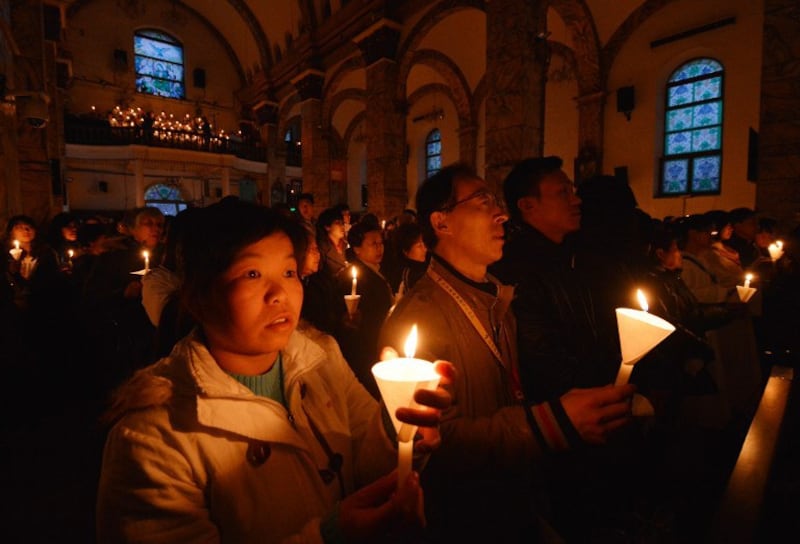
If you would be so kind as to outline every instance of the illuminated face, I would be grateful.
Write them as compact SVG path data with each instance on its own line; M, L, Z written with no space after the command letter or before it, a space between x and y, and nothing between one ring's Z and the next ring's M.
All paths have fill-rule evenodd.
M504 243L504 234L503 223L509 218L499 206L496 198L484 180L476 177L456 181L454 189L454 204L442 212L444 229L438 232L439 243L450 244L468 265L487 266L499 260L502 256L502 250Z
M342 220L337 219L332 222L329 226L325 227L329 237L333 242L337 242L341 240L345 237L345 231L344 224Z
M209 348L213 352L218 350L239 356L254 357L275 355L285 347L298 322L303 298L303 289L298 275L293 246L288 236L282 233L275 233L243 248L229 267L217 281L213 290L217 295L203 311L201 321Z
M574 184L563 171L559 171L544 175L539 184L539 196L529 196L523 197L524 202L520 202L520 208L523 212L523 219L552 240L560 243L567 234L576 231L580 228L581 212L580 208L581 200L574 192Z
M301 272L301 277L305 278L318 271L321 257L319 249L315 237L310 236L309 239L304 262Z
M427 249L421 237L420 236L408 250L403 252L408 259L419 262L424 262L426 258L427 254Z
M76 224L73 222L68 223L68 224L61 228L61 235L64 240L71 242L76 242L78 237L78 232Z
M370 231L365 234L363 242L360 247L353 247L355 254L361 261L375 266L379 266L384 254L384 244L381 231Z
M303 199L298 202L298 211L302 218L310 222L313 218L313 205L310 201Z
M131 231L131 235L137 242L150 249L155 248L161 241L164 230L164 218L160 215L140 214L136 219L136 224Z
M25 222L21 222L12 227L10 240L18 240L22 244L27 244L32 242L36 236L36 229L31 225Z

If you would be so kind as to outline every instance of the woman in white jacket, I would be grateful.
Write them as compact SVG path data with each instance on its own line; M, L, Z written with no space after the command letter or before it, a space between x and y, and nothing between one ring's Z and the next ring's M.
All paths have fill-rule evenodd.
M296 331L302 299L296 256L305 236L301 228L265 208L240 202L225 202L205 209L182 247L183 303L200 326L177 345L169 356L136 374L119 392L109 416L115 422L106 442L97 505L98 540L104 542L352 542L413 528L421 494L415 473L396 491L394 438L378 403L360 386L332 339L312 340ZM419 392L416 399L427 408L398 410L397 418L422 427L415 451L423 454L438 444L437 424L440 410L449 405L450 397L441 386L437 391ZM450 382L452 366L438 363L444 387Z

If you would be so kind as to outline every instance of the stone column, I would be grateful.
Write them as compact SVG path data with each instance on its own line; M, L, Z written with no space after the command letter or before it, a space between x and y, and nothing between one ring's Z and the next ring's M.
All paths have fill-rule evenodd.
M271 187L277 180L283 188L285 184L286 148L282 135L278 133L278 103L269 101L254 108L260 127L261 138L266 147L266 154L268 166L267 180L261 189L262 195L261 203L269 207L277 203L272 201Z
M477 147L478 127L474 125L466 125L458 129L459 139L459 161L475 169L477 161Z
M397 99L397 90L399 86L399 67L394 58L399 40L399 25L387 19L382 19L354 39L364 55L366 66L366 109L365 132L367 139L367 171L368 211L383 219L388 219L402 212L406 205L408 197L406 182L405 148L406 144L405 105Z
M134 180L134 186L136 207L142 207L145 205L144 192L145 188L144 169L144 161L140 159L133 160Z
M800 21L796 16L797 0L765 0L763 58L761 80L761 106L759 140L758 179L756 193L756 206L759 211L767 212L790 226L796 225L800 220L800 181L797 176L800 171L800 96L797 85L800 74Z
M231 195L231 189L230 168L226 167L221 167L221 189L223 197Z
M331 206L330 191L330 158L329 147L322 121L322 91L324 79L324 74L320 71L308 69L291 81L297 89L301 99L301 131L303 190L314 195L315 207L320 210Z
M486 123L486 178L491 186L498 189L509 171L520 160L533 156L541 156L543 150L545 86L547 61L546 40L542 38L546 27L547 2L540 0L494 0L486 3L487 25L487 45L486 80L488 84L485 113Z

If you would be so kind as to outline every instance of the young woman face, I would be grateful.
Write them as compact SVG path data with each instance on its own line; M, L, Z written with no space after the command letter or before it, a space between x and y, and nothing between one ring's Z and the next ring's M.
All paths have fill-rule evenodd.
M378 266L383 258L384 244L381 231L370 231L365 234L363 242L360 247L353 247L354 251L360 260L366 263Z
M408 259L419 262L424 262L427 254L427 249L423 241L421 235L408 250L404 252L405 255Z
M36 236L36 229L32 226L24 222L17 223L12 229L11 232L10 240L18 240L20 243L25 244L32 242Z
M73 222L68 223L68 224L61 228L61 234L63 239L70 242L76 242L78 237L78 232L77 225Z
M242 249L233 262L217 281L213 290L217 295L203 312L201 321L209 348L224 369L246 374L242 367L228 369L219 353L241 360L253 359L255 365L266 358L274 358L286 345L298 322L303 296L302 284L299 279L293 246L288 236L282 233L275 233ZM254 374L262 373L263 369L253 366Z

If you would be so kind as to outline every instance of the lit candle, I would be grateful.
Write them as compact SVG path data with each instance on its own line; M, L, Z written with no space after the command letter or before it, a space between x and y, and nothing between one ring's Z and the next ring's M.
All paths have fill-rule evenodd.
M757 290L756 288L750 287L751 282L753 278L753 274L747 273L745 277L744 285L736 285L737 294L742 302L748 302L752 297Z
M382 220L381 222L381 226L382 230L385 230L386 224L386 220Z
M753 275L749 273L745 275L745 278L744 287L749 289L751 281L753 277Z
M404 346L405 357L387 360L375 364L371 369L398 436L398 487L403 485L411 471L413 448L413 439L417 427L400 422L395 415L397 408L404 407L416 408L420 406L414 400L414 393L419 389L433 389L438 385L439 377L432 362L414 358L417 342L417 326L413 325Z
M72 264L72 260L74 256L74 250L70 249L67 251L68 255L68 265L71 267L73 263Z
M143 250L142 254L144 258L145 267L144 272L146 275L149 271L149 253L147 250Z
M353 266L351 270L352 280L351 296L355 296L356 295L357 285L357 270L355 266Z
M22 249L20 249L20 244L19 240L13 240L14 248L10 250L9 251L9 252L15 260L19 260L20 258L22 253Z
M649 308L646 297L642 291L637 289L637 297L642 311L625 308L617 308L616 313L618 325L618 331L622 355L622 361L614 384L619 385L627 383L635 363L637 362L675 330L674 326L660 317L647 313Z
M783 242L778 240L768 246L768 251L772 260L776 261L782 257L783 253Z

